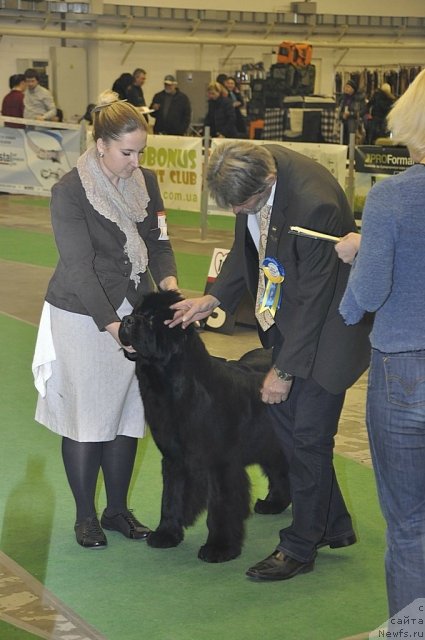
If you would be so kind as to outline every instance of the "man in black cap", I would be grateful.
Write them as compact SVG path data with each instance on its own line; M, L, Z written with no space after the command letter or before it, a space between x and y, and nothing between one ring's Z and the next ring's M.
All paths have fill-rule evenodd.
M189 127L191 116L191 106L188 97L177 88L177 81L173 75L166 75L164 79L164 90L154 95L150 108L154 110L152 115L155 119L154 130L154 134L185 135Z
M359 129L361 126L361 119L365 106L365 102L364 95L358 90L358 86L354 79L350 79L345 84L343 93L339 105L338 117L342 125L342 144L349 144L350 133L360 133ZM361 142L358 138L356 141L357 144Z

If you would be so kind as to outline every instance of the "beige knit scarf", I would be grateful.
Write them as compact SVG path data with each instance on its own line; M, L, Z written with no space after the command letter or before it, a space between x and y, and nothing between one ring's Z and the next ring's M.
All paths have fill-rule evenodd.
M116 224L126 237L126 242L124 249L131 263L132 267L130 278L138 285L140 281L140 274L146 271L148 263L148 254L146 246L138 231L136 223L144 220L148 214L146 208L150 200L142 171L136 169L129 179L120 179L117 188L113 185L102 170L98 161L95 147L91 147L77 160L77 170L88 200L95 210L104 217Z

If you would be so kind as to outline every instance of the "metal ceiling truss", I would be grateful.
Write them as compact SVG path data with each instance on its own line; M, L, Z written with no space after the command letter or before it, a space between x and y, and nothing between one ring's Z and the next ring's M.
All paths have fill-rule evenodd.
M343 48L364 47L375 48L388 47L398 42L409 48L423 47L425 43L425 17L355 16L323 14L305 15L286 11L270 13L262 12L207 10L113 5L99 4L102 13L90 13L90 3L84 3L37 0L0 0L0 35L26 36L37 35L37 30L42 30L44 37L59 37L69 39L121 40L125 42L145 41L150 42L173 41L177 43L221 44L269 44L271 36L277 42L284 39L311 40L315 46ZM61 32L55 36L55 29Z

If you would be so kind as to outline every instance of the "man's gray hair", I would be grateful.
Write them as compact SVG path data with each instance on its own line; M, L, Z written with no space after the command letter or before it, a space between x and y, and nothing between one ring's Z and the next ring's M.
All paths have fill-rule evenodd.
M211 156L208 167L207 180L210 193L220 208L226 208L243 203L252 196L262 192L267 186L267 177L276 173L276 166L272 154L263 146L247 142L221 143L215 150Z

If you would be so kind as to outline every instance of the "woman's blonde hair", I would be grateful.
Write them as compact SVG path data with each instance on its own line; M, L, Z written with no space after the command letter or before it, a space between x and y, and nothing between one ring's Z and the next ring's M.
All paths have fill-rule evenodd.
M408 148L414 160L422 160L425 156L425 70L423 70L410 85L403 95L396 101L387 118L389 130L391 131L394 141L401 144L405 144Z
M93 137L96 142L99 138L104 141L120 139L122 135L138 130L147 131L147 125L145 117L131 104L124 100L119 100L118 94L110 89L100 94L97 104L92 111L93 123Z
M219 94L222 94L223 89L223 85L217 82L212 82L208 84L207 91L213 91Z

